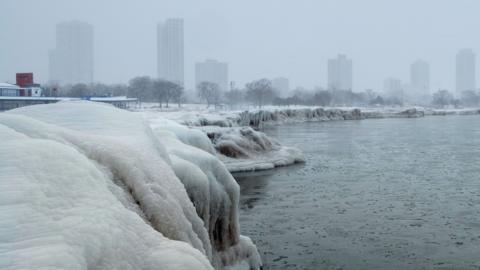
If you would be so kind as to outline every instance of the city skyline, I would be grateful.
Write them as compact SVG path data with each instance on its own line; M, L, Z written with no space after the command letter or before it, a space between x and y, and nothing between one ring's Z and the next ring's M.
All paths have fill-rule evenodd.
M93 39L94 27L88 23L76 20L56 23L56 48L49 50L49 82L66 84L79 83L93 83L94 74ZM158 78L167 80L184 85L185 62L184 57L184 25L183 18L169 18L157 23L157 74ZM401 79L389 77L383 81L383 89L377 89L378 92L388 92L385 85L391 85L393 81L400 83L402 94L419 95L426 96L430 94L430 68L428 63L422 59L417 59L410 66L410 84L403 84ZM476 89L476 58L473 49L460 49L456 55L455 89L448 89L458 96L465 90ZM327 64L327 83L326 88L332 90L353 90L353 61L344 54L338 54L336 58L328 59ZM228 64L208 58L205 62L195 62L195 85L191 88L195 89L198 82L198 64L212 64L211 61L227 66L226 77L228 79ZM234 81L220 80L221 91L227 91L229 83ZM63 63L58 63L57 54L71 54ZM84 54L71 55L73 51L85 50ZM280 79L290 79L283 77L274 77L271 82ZM199 77L216 77L205 73ZM219 77L209 81L217 83ZM64 52L69 47L70 52ZM77 61L76 65L69 64ZM361 88L356 91L363 91Z
M480 51L480 43L475 35L471 35L480 24L471 19L478 2L463 0L452 3L440 3L432 1L392 3L370 0L359 2L341 0L351 8L345 11L332 2L307 1L301 5L279 1L275 2L278 11L269 21L261 20L271 3L255 3L259 9L250 10L251 1L229 4L218 1L206 1L200 5L181 0L174 3L151 1L146 5L120 3L107 0L100 3L90 0L79 2L65 3L48 0L38 3L34 1L20 0L0 3L6 15L0 19L0 30L10 40L0 45L0 80L13 82L14 72L33 71L40 82L46 82L49 76L47 51L54 47L54 24L74 18L88 22L95 27L95 81L109 83L126 83L130 78L141 75L157 76L155 25L164 18L177 17L184 18L186 27L185 32L185 81L188 88L194 85L194 63L209 58L222 59L230 64L230 77L239 85L263 77L272 78L280 74L288 77L293 88L300 86L307 88L327 85L325 60L341 51L354 60L354 91L361 91L368 88L377 90L382 88L382 79L392 75L407 82L409 78L408 66L416 59L421 58L430 63L431 81L431 91L438 89L455 90L455 55L459 49L471 47L476 52ZM114 3L118 8L114 16L107 22L100 10ZM365 8L369 3L376 6L375 14ZM124 20L137 12L143 15L133 20ZM325 16L312 16L318 8L324 11ZM20 10L22 15L32 19L19 21L13 18L20 16ZM41 16L53 8L58 11L50 16ZM301 16L289 15L293 7ZM329 25L336 21L337 25L334 32ZM444 18L456 17L454 21L444 22ZM423 19L426 13L430 15L428 23ZM231 9L239 10L233 14L228 14ZM432 13L431 6L435 4L436 10ZM408 8L413 4L417 7L413 10ZM249 11L248 21L244 15ZM186 6L195 6L186 11ZM258 41L265 46L256 46Z

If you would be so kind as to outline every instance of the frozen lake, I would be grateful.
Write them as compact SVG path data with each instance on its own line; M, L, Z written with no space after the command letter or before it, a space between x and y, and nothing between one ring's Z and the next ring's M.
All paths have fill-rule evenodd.
M240 221L242 233L251 237L258 247L264 261L265 269L480 269L480 116L449 116L412 119L387 119L295 124L275 127L264 131L286 145L295 146L304 151L307 163L303 165L255 174L235 176L241 187L241 206Z

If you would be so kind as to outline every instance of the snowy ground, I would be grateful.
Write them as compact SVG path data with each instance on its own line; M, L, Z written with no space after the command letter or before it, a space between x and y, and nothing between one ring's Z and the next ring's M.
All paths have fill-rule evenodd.
M227 268L238 265L257 270L261 264L257 250L249 238L240 235L238 220L239 187L224 165L212 154L214 150L203 132L186 128L173 122L151 128L140 115L115 108L109 105L83 101L24 107L0 114L0 177L1 181L0 198L0 269L198 269Z

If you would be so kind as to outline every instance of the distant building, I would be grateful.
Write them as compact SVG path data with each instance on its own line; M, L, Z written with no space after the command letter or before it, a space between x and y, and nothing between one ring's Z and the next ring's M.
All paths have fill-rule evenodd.
M16 85L5 83L0 83L0 97L38 97L42 96L42 89L40 84L35 84L33 78L33 73L16 73Z
M387 78L384 82L384 94L389 98L393 98L398 99L398 100L403 102L404 98L404 88L401 80L394 78Z
M164 22L158 23L157 28L157 57L158 78L170 81L184 86L184 24L183 19L177 18L171 18L173 19L168 19Z
M430 95L430 71L429 64L422 60L417 60L411 64L410 71L410 87L412 96L419 97L425 97Z
M50 80L57 83L64 84L68 84L83 83L88 84L93 82L94 70L94 46L93 27L88 23L77 21L72 21L68 22L63 22L56 25L56 45L55 49L51 50L49 56L49 60Z
M19 86L7 83L0 83L0 96L10 96L8 97L20 96L20 92L21 88Z
M216 83L219 87L221 91L228 91L228 64L220 61L210 59L203 62L196 63L195 68L195 80L196 86L202 82L209 82Z
M337 56L337 58L328 60L328 88L331 90L352 90L353 82L353 69L352 60L348 59L346 55L341 54Z
M456 56L456 90L458 97L462 91L471 90L476 90L476 57L472 49L463 49L458 52Z
M24 87L29 86L34 84L33 73L16 73L16 84L21 87Z
M272 86L278 93L280 97L284 98L289 96L290 88L289 81L287 78L283 77L277 77L272 80Z

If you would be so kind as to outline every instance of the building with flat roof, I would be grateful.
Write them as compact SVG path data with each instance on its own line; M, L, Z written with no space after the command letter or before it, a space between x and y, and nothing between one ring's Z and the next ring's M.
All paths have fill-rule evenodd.
M176 83L184 87L184 21L180 18L172 18L157 24L157 58L158 78Z
M277 91L279 96L283 98L285 98L289 96L290 92L290 86L289 81L287 78L283 77L277 77L272 80L272 87L273 87L275 91Z
M197 62L195 66L195 82L197 87L201 82L209 82L214 83L218 85L221 91L228 91L228 64L224 62L220 62L216 60L209 59L203 62Z
M410 87L411 93L410 93L413 97L420 98L424 98L430 95L430 71L429 64L424 61L419 59L412 63L410 67Z
M49 56L49 61L50 81L61 84L71 84L82 83L89 84L93 82L94 72L94 43L93 28L89 23L78 21L61 22L56 25L56 45L55 49L51 50Z
M339 54L336 58L328 60L327 66L328 74L328 90L344 90L351 91L353 86L353 67L352 60L348 58L343 54Z
M458 52L456 56L456 93L459 97L463 91L471 90L476 91L476 57L474 51L471 49L463 49Z

